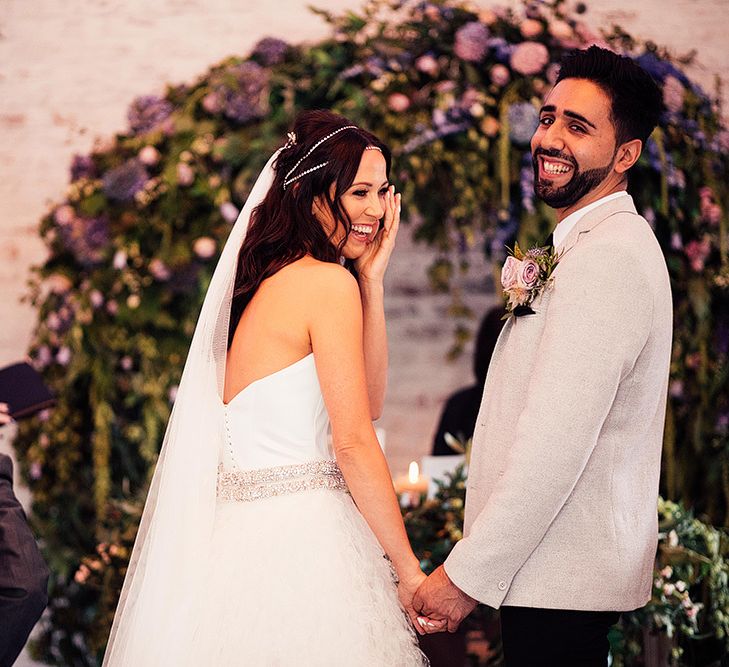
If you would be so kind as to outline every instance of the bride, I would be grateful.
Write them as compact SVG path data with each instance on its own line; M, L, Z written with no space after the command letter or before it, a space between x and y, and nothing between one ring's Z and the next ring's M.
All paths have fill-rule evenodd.
M230 235L206 295L163 444L118 607L104 661L109 666L198 665L407 666L428 664L418 647L412 623L440 625L415 614L411 598L425 577L408 543L386 462L370 421L380 415L386 383L387 351L383 303L383 278L399 226L400 197L388 183L390 152L376 137L332 112L314 111L300 114L287 144L268 161Z

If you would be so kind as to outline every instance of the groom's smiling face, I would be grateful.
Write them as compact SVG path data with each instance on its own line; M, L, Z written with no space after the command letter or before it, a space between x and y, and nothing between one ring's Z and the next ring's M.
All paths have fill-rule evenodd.
M534 187L536 195L554 208L574 210L607 193L623 176L613 170L616 154L616 133L611 114L611 102L609 96L596 84L586 79L568 78L558 83L548 95L540 112L539 125L532 138L531 147L535 178Z

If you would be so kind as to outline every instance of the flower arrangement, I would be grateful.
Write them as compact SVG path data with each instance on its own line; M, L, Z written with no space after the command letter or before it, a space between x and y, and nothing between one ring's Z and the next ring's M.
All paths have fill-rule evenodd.
M507 298L505 318L516 316L516 317L534 313L530 306L543 290L549 287L553 279L552 274L559 262L560 254L552 247L535 247L523 253L516 242L505 262L501 274L501 286Z
M462 251L479 246L498 265L506 258L506 246L532 247L554 224L551 211L533 197L528 141L535 127L539 100L556 78L556 63L566 50L595 43L606 44L637 59L662 84L667 110L630 178L637 209L651 222L668 261L674 294L675 326L663 487L669 498L681 498L719 526L729 518L729 267L726 214L729 203L729 131L721 124L718 101L687 78L678 60L653 44L641 42L619 30L597 36L585 24L583 6L572 12L561 0L525 4L523 11L477 8L460 0L389 2L372 0L359 11L338 15L318 12L331 25L331 37L305 47L270 38L261 41L247 57L229 57L189 84L170 87L163 94L138 97L128 111L128 128L71 162L69 186L40 223L49 258L36 270L28 299L38 310L38 324L29 354L59 398L57 408L21 425L15 444L23 473L34 495L33 520L52 570L51 600L38 641L38 656L57 664L94 665L101 655L125 565L124 559L156 458L202 298L217 257L257 172L283 140L298 109L331 107L376 132L394 151L393 177L402 188L405 216L415 237L440 253L428 274L434 288L454 294L455 353L468 340L470 312L456 298L469 268Z

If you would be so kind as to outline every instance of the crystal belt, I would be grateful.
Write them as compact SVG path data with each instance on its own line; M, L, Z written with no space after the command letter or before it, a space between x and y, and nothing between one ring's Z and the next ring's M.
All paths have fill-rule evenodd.
M248 501L295 493L306 490L321 489L348 490L343 476L336 462L332 460L320 460L307 463L252 470L224 470L221 463L218 468L217 485L217 497L222 500L241 501Z

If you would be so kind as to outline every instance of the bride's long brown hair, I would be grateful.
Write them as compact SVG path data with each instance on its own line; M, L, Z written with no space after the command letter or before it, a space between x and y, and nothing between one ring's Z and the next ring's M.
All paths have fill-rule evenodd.
M388 148L374 135L358 127L341 131L321 144L300 164L291 177L295 177L304 171L326 161L327 165L305 175L284 188L285 175L297 164L318 141L340 128L355 125L345 117L326 111L310 111L301 113L296 119L293 130L296 136L296 144L281 151L274 165L274 181L263 201L253 211L247 233L239 252L230 317L228 344L230 348L235 330L244 310L262 282L282 268L308 254L320 261L338 262L351 229L351 222L339 199L353 183L364 150L369 146L375 146L381 150L386 162L387 174L391 165L391 154ZM315 197L320 197L329 207L335 220L343 225L346 235L336 245L333 241L337 226L328 234L311 211ZM331 193L331 185L335 185L333 197Z

